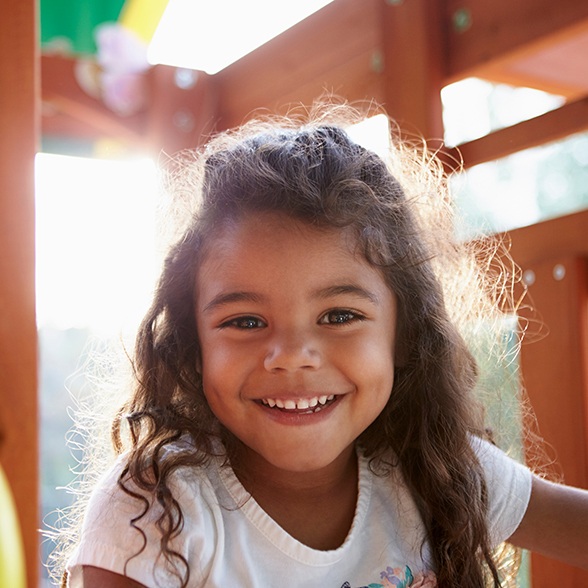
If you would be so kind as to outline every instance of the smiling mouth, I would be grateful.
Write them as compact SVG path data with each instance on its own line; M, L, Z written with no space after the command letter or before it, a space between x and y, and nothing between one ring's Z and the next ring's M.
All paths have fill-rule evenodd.
M334 402L339 397L332 394L330 395L324 395L303 399L278 399L266 398L261 400L262 404L267 407L280 410L284 412L296 412L313 413L318 412Z

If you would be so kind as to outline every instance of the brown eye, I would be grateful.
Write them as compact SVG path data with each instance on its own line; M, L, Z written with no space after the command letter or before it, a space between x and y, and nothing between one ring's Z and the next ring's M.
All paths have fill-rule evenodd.
M257 317L253 316L242 316L230 320L220 325L220 328L227 328L231 327L242 330L251 330L265 327L266 326L265 322Z
M340 325L364 319L364 317L355 312L348 310L343 309L337 310L332 310L326 313L322 316L320 320L320 324L336 325Z

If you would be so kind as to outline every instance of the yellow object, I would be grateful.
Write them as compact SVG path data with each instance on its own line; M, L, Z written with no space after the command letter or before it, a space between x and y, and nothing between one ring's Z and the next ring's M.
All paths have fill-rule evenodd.
M169 0L126 0L119 17L119 22L128 29L132 31L143 41L148 44L151 40L160 21Z
M22 539L11 491L3 470L0 465L0 588L26 588L25 573L25 566Z

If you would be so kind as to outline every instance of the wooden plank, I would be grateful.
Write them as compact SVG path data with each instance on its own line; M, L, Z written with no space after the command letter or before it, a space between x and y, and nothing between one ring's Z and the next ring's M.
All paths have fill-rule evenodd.
M143 142L143 138L139 130L139 124L128 125L125 120L103 107L90 106L83 101L63 96L53 95L52 97L44 101L43 109L44 115L42 128L43 134L49 134L53 131L59 136L68 130L67 136L81 139L86 138L93 141L104 139L116 140L133 147L139 147ZM145 126L145 117L141 117L141 126ZM137 123L138 117L134 117L133 123Z
M568 100L576 100L588 94L588 65L584 56L588 54L588 18L571 26L544 36L520 49L498 58L477 68L476 75L495 82L534 88L550 93L563 96Z
M462 161L465 168L501 158L519 151L565 138L572 134L588 130L588 98L583 98L537 117L494 132L475 140L460 145L456 148L443 150L451 168L454 161Z
M546 259L562 257L588 257L588 210L545 221L535 225L510 231L505 237L506 241L510 241L512 254L518 264L525 267L540 263Z
M257 113L287 114L293 109L311 105L321 97L327 100L329 96L338 97L358 105L371 102L381 104L384 98L382 90L382 73L372 68L374 52L368 51L343 64L317 76L306 80L301 79L299 84L295 87L290 88L282 87L279 94L271 94L252 100L248 103L244 101L240 107L231 111L223 109L223 115L221 120L222 128L228 128L236 126Z
M524 312L531 320L544 322L544 336L527 344L523 341L521 364L526 389L538 422L539 431L557 462L557 469L561 469L566 483L588 489L588 437L585 402L588 398L588 383L586 379L586 368L588 364L588 339L586 305L588 298L588 277L585 258L564 255L550 257L522 267L524 272L533 272L534 282L529 285L529 302L537 310L531 314Z
M523 271L533 271L534 281L530 286L528 303L533 305L535 312L522 314L533 321L542 320L544 338L522 344L521 367L527 393L538 422L539 433L546 439L548 456L557 458L555 472L563 474L565 482L588 489L588 266L586 260L588 256L588 211L581 212L512 231L508 234L512 255ZM572 587L588 585L588 572L566 566L553 560L532 554L532 588L547 588L554 585ZM537 332L539 325L535 322L530 325L531 331Z
M53 55L46 55L41 57L42 99L43 104L42 129L43 134L49 134L95 140L103 138L118 140L136 147L142 144L147 118L147 108L135 114L123 117L118 115L106 107L99 98L90 95L82 89L77 79L76 69L80 64L73 58Z
M442 108L440 92L445 74L444 51L440 3L436 0L412 0L408 2L391 2L381 0L380 5L381 14L380 29L384 60L384 76L383 80L384 106L388 114L398 123L402 130L422 136L434 142L431 146L441 143L443 135Z
M444 3L445 13L443 19L448 32L447 41L447 50L448 79L458 79L476 74L483 65L539 42L548 44L552 35L569 27L574 27L578 22L588 19L588 3L575 0L518 0L514 2L510 0L448 0ZM584 55L575 57L585 61Z
M552 256L534 264L522 266L524 270L533 272L535 282L529 286L530 300L537 310L537 317L545 323L546 337L523 345L521 355L521 367L528 396L537 419L539 432L545 442L548 455L556 460L554 471L563 475L563 481L577 487L588 488L588 421L586 407L588 400L588 317L586 313L588 297L588 268L585 257ZM588 585L588 572L532 554L532 588L547 588L554 585L575 587Z
M121 116L106 107L99 98L86 93L78 82L76 70L80 66L76 59L62 56L43 56L41 60L42 68L42 88L43 104L42 131L44 135L49 135L94 141L105 139L117 141L132 149L157 153L162 150L172 153L187 147L193 147L201 143L204 136L211 131L216 120L216 85L212 77L202 72L189 71L163 65L154 66L144 74L146 97L145 107L140 111L130 116ZM182 85L178 78L186 80L191 76L197 83Z
M341 68L363 55L372 55L378 48L378 21L377 0L336 0L330 4L217 74L219 82L221 121L223 127L242 122L253 109L288 101L301 101L296 97L300 87L317 88L314 98L325 90L338 90ZM341 91L357 97L358 92L353 89L355 79L348 77ZM369 69L370 61L364 60L365 67ZM306 100L307 90L304 94Z
M150 92L150 103L146 139L150 150L155 154L163 151L170 155L183 149L196 147L204 143L206 139L216 128L218 116L218 101L215 78L204 73L193 70L185 70L163 65L157 65L149 72Z
M36 3L32 0L5 0L0 21L0 136L0 394L0 459L13 492L22 532L27 563L27 580L29 588L37 587L39 559L39 506L38 452L37 347L35 315L34 266L34 160L36 148L38 121L36 102L38 86L38 58L36 44Z

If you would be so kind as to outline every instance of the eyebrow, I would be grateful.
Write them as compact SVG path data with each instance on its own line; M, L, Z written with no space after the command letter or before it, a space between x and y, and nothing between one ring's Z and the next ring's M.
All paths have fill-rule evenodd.
M318 289L312 293L312 298L325 299L343 295L353 295L366 300L374 304L379 304L379 298L372 292L354 284L340 284ZM245 291L236 291L216 295L203 309L203 313L207 313L229 304L239 302L249 302L260 303L266 300L264 296L255 292Z
M263 301L264 297L261 295L253 292L243 291L236 291L234 292L222 293L214 297L203 309L204 313L209 312L225 305L237 302L253 302L258 303Z
M313 294L314 297L321 299L326 299L342 295L353 295L366 300L375 304L379 304L379 299L376 294L360 286L353 284L342 284L330 286L316 290Z

